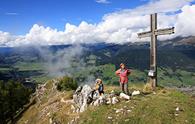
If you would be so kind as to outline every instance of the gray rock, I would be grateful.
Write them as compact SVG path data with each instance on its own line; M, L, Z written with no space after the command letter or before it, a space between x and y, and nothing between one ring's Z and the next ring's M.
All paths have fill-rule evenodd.
M133 110L128 109L127 111L128 113L132 111Z
M121 113L123 110L123 108L119 109L118 109L114 112L118 113Z
M83 85L85 86L79 86L76 90L73 96L74 106L73 108L72 106L72 111L77 113L85 111L89 105L96 106L98 106L104 104L115 104L119 102L119 100L115 95L113 92L109 94L105 94L101 96L88 85ZM122 94L123 98L130 99L130 96L126 95L124 93ZM66 102L64 101L62 100L62 102Z
M178 107L176 107L176 111L180 111L180 108Z
M136 92L136 90L132 92L132 96L139 95L140 93L140 91L138 89Z
M120 101L116 98L118 97L113 97L112 100L112 104L115 104L119 102Z
M108 116L108 119L111 120L113 118L110 116Z
M75 110L78 112L82 112L86 110L88 105L89 104L91 103L93 99L92 92L93 91L91 87L89 85L85 85L83 86L79 86L76 90L73 96L73 100L76 105L78 110Z
M112 102L112 100L109 96L106 100L106 104L111 104Z
M125 100L130 100L130 96L126 94L122 93L120 93L120 98L127 99Z

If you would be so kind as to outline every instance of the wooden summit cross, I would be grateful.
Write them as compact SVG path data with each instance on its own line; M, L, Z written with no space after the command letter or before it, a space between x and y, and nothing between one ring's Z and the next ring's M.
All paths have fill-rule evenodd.
M151 83L153 88L155 88L157 85L157 59L156 54L157 56L157 36L160 35L173 34L174 32L174 27L170 28L161 29L157 29L157 13L153 14L150 15L151 25L151 31L144 32L140 33L138 33L138 37L140 38L151 37L150 48L150 70L148 74L148 75L150 78L150 83Z

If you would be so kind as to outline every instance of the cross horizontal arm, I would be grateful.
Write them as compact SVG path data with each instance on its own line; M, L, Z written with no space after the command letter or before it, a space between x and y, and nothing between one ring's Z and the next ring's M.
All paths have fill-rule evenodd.
M153 35L160 35L173 34L174 32L174 27L171 28L159 29L153 32L156 33ZM151 31L145 31L147 32L138 33L138 38L142 38L149 37L153 34L152 33Z
M138 38L141 38L150 37L152 33L150 32L152 31L148 31L146 32L138 33Z
M171 28L159 29L155 31L155 35L160 35L173 34L174 32L174 27Z

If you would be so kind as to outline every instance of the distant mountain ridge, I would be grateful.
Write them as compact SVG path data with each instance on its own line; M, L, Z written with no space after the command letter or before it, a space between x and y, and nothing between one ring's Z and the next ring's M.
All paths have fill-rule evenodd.
M128 66L135 68L144 69L149 67L149 55L150 51L149 50L150 46L149 42L140 42L121 44L115 44L111 43L107 44L108 43L100 42L102 43L88 44L82 44L80 45L84 48L84 52L82 56L82 57L86 58L88 56L92 54L98 57L97 62L96 64L100 64L113 63L117 65L122 62L127 63ZM165 66L173 68L180 68L180 67L185 69L194 70L195 72L195 37L188 37L184 38L178 37L171 40L163 41L158 41L158 65L161 66ZM57 51L65 49L70 47L74 45L53 45L51 46L39 46L39 48L38 48L34 46L24 47L4 48L6 47L0 48L0 66L2 66L6 63L7 65L11 65L16 62L19 61L40 61L41 57L39 49L46 49L50 51L55 53ZM31 59L34 58L34 60Z
M173 39L162 41L157 41L158 47L159 48L174 48L195 49L195 36L192 36L188 37L177 37ZM102 49L107 47L120 46L126 45L135 47L136 48L148 48L150 43L148 42L132 42L121 44L110 43L100 42L101 43L97 43L79 44L82 46L87 48L96 49ZM13 47L0 47L0 53L11 52L13 51L11 50L17 51L18 48L23 49L30 48L34 48L39 47L36 45L32 46L28 45L30 46ZM67 48L72 46L74 46L70 44L68 45L53 45L43 46L39 46L41 49L42 47L44 48L46 47L51 49L62 49Z

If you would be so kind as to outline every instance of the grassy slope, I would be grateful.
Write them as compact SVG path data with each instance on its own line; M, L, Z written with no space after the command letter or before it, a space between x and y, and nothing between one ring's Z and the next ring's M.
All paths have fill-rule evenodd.
M86 81L87 77L90 75L95 78L99 78L103 79L106 84L118 84L118 77L116 77L114 73L117 68L114 64L106 64L104 65L94 66L90 66L76 70L71 67L66 70L69 72L74 72L73 75L74 78L79 79L82 83ZM159 67L158 70L158 80L160 85L165 86L179 86L183 84L184 85L195 85L195 72L189 72L184 70L178 69L174 70L170 68L166 67ZM22 73L22 75L26 75L26 77L30 77L40 83L43 83L51 78L45 70L45 67L48 67L42 63L35 62L29 63L23 62L19 62L14 65L15 66L13 67L18 69L19 73ZM132 69L132 73L130 76L130 82L135 83L146 83L147 81L147 74L148 70L141 71L135 68ZM2 74L7 73L11 70L10 68L6 68L0 67L0 71ZM39 73L41 74L35 74L37 73L35 72ZM33 72L34 74L31 73Z
M195 74L194 72L190 72L183 70L179 69L173 70L170 68L165 68L159 67L158 70L158 80L160 85L165 86L179 86L183 84L184 85L195 85L195 81L194 83L195 78ZM114 73L116 69L115 65L111 64L106 64L104 65L103 65L92 67L85 68L84 70L80 70L73 75L73 76L77 78L82 77L86 77L90 75L99 75L94 77L97 78L97 77L103 79L104 83L109 84L118 84L118 77L116 77L115 73ZM146 83L148 78L147 75L148 70L142 71L136 69L132 69L132 72L130 76L129 77L131 83Z
M43 70L44 66L44 64L43 63L35 62L19 62L15 63L14 67L17 68L19 68L20 71L26 71L31 70L31 71L35 70L38 71Z
M195 99L177 91L169 89L162 89L157 91L157 94L153 94L138 96L133 97L131 101L129 102L125 101L121 101L119 104L113 105L105 105L98 108L92 108L82 114L80 119L80 123L89 124L94 123L98 124L109 123L130 124L128 123L137 124L169 124L176 123L181 124L188 123L192 124L195 123ZM123 112L119 113L116 114L115 108L119 109L123 108L124 110ZM178 107L182 110L178 112L175 111L176 107ZM112 117L114 119L110 120L109 121L108 117ZM128 108L132 112L127 112ZM176 117L175 114L179 114Z
M192 124L195 123L195 99L190 96L184 94L180 92L176 91L172 89L158 89L156 94L150 93L152 94L135 96L129 101L121 100L118 104L112 105L104 105L97 107L89 107L88 110L83 113L79 114L71 113L70 108L70 104L64 104L60 103L58 107L60 109L54 113L54 109L50 108L49 111L51 113L52 117L61 122L66 123L71 120L75 117L79 116L78 123L87 124L98 124L115 123L124 124L122 123L130 124L128 123L137 124L169 124L176 123L181 124L188 123ZM70 99L72 92L66 92L60 95L54 95L49 91L45 94L50 97L45 97L41 104L41 105L36 104L31 107L24 113L22 117L18 122L20 124L27 122L27 124L35 124L39 123L40 124L49 123L49 119L46 114L41 119L39 116L41 111L45 108L51 105L51 106L56 103L51 101L59 102L60 100L59 96L63 97L65 99ZM106 94L112 90L118 91L120 89L115 86L109 86L105 85ZM129 88L132 90L137 89L142 90L144 85L137 85L132 84ZM122 107L124 111L116 114L116 109L121 109ZM179 107L182 111L176 112L176 107ZM108 119L108 115L114 119L110 120ZM127 110L131 110L131 112L127 112ZM178 116L175 116L176 113Z

